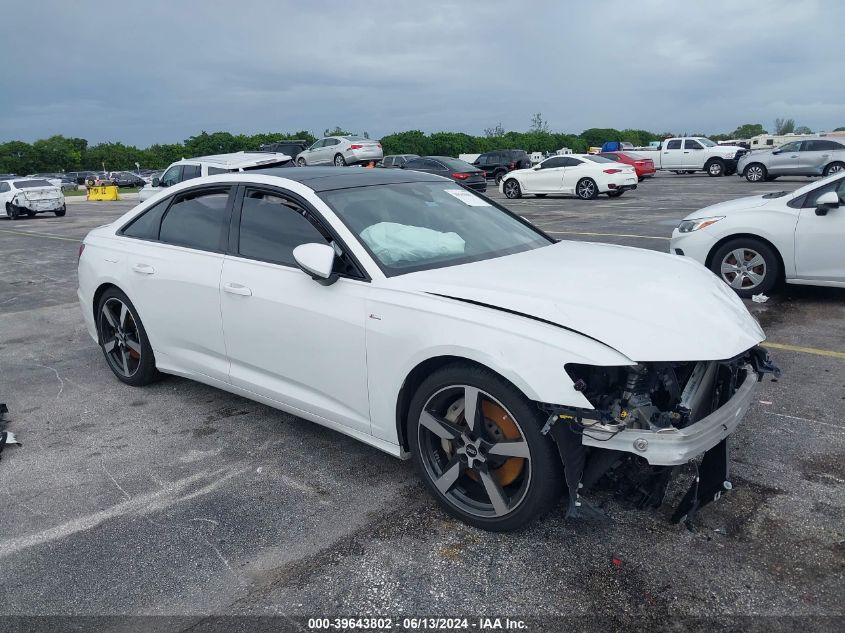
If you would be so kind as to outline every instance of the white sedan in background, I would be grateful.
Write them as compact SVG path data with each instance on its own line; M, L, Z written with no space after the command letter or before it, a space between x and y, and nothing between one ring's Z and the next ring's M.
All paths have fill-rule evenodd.
M333 165L339 167L381 161L384 156L382 145L379 141L368 139L360 136L349 135L327 137L320 139L297 155L296 164L301 167L319 165Z
M549 194L562 194L573 195L586 200L593 199L604 193L611 197L621 196L626 190L636 189L638 181L634 167L599 156L589 154L553 156L530 168L511 171L500 182L500 190L507 198L514 199L529 193L541 198Z
M717 274L741 296L746 297L769 291L780 281L796 284L845 287L845 256L842 249L845 244L845 173L839 173L791 192L776 192L733 200L706 207L687 216L674 231L670 245L670 252L697 260Z
M66 211L65 198L60 187L52 184L48 180L24 178L0 181L0 204L4 207L6 216L11 220L15 220L25 215L32 217L39 213L51 212L60 217L65 215Z
M579 494L590 486L581 476L637 461L637 486L665 486L667 468L717 450L726 465L726 439L742 419L764 365L763 332L734 293L700 265L666 254L611 245L555 241L516 215L448 179L412 170L301 168L223 174L177 183L108 225L90 231L80 249L78 297L87 328L116 378L134 387L149 384L161 372L183 376L256 400L344 433L400 458L412 456L427 487L447 512L475 526L492 530L515 530L556 505L568 489L570 514L582 512ZM715 468L712 482L696 484L683 503L705 504L727 488L727 472ZM607 297L626 297L625 311Z

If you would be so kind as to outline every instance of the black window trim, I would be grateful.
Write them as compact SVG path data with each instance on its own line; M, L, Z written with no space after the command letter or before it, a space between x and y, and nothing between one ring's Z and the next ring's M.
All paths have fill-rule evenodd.
M174 193L164 200L150 206L141 213L136 215L126 222L116 233L119 237L174 247L187 249L192 251L219 254L226 254L227 222L225 216L221 233L218 250L211 250L171 243L160 239L161 225L176 199L182 197L186 194L192 194L229 188L229 194L224 215L229 217L228 222L230 226L233 213L234 200L237 187L234 183L218 183L214 184L205 184L190 188ZM158 239L143 238L124 234L126 230L139 218L156 208L160 203L166 201L167 205L159 221Z
M337 243L342 251L359 271L360 276L354 276L343 273L339 274L340 278L369 283L373 279L355 254L321 213L310 203L301 196L280 186L253 182L246 182L237 184L237 190L233 200L233 211L230 216L230 223L228 233L228 243L224 254L248 261L256 261L285 268L300 270L297 266L240 254L239 249L239 243L240 223L243 200L247 189L257 189L289 199L299 205L307 211L310 217L306 219L314 225L318 232L329 236L331 240Z

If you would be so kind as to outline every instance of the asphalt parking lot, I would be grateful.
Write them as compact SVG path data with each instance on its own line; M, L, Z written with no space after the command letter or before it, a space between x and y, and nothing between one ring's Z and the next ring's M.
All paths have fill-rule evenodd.
M447 518L425 492L411 466L339 434L207 386L172 377L140 390L118 383L84 329L75 296L77 246L88 230L122 215L134 202L70 202L65 218L45 216L0 224L0 400L9 404L9 427L25 445L4 451L0 465L0 614L110 614L187 615L194 624L209 614L446 616L601 617L641 624L685 617L770 616L773 629L786 623L782 616L842 617L845 600L845 290L787 286L764 304L747 303L766 331L782 378L764 381L733 443L733 492L701 512L694 531L668 523L669 505L654 512L634 510L612 497L599 497L609 523L565 521L563 507L521 534L488 534ZM691 210L744 195L799 187L810 181L802 177L752 185L741 178L661 175L617 199L528 198L509 202L493 189L488 194L558 238L606 242L666 251L672 228ZM608 296L606 301L626 305L626 296Z

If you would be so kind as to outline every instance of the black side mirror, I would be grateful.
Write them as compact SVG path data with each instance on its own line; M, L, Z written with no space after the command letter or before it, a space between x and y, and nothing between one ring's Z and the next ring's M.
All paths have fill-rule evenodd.
M161 182L159 177L153 177L151 181L151 183L152 187L156 187L163 186Z

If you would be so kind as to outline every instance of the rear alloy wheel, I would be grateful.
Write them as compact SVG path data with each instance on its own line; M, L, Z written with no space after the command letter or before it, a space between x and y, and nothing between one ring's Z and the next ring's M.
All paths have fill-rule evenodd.
M519 184L516 180L511 178L506 181L503 186L503 190L506 197L510 199L519 199L522 195L521 189Z
M153 382L159 375L156 369L154 355L141 322L134 307L124 293L114 287L104 293L98 305L96 317L99 343L110 368L120 381L133 386L142 386Z
M738 238L727 242L716 251L711 261L711 270L718 275L736 291L741 297L748 298L754 295L770 291L776 284L780 276L780 264L778 258L769 246L762 241L751 238Z
M743 174L747 181L752 182L760 182L768 179L767 170L762 164L754 163L746 167Z
M845 170L845 163L839 162L834 162L825 167L823 174L824 176L828 176L832 174L840 172Z
M583 178L576 184L576 195L583 200L591 200L596 198L598 194L598 188L595 182L590 178Z
M347 165L347 164L344 158L341 154L337 154L334 158L334 165L337 167L343 167Z
M298 158L296 162L297 166L302 167L303 167L307 166L306 161L304 158Z
M11 203L6 203L6 214L9 219L13 220L17 220L19 216L19 210L17 206Z
M449 514L476 527L494 531L507 531L520 529L555 505L562 495L564 478L554 443L539 432L543 422L539 410L508 382L487 369L461 365L450 365L431 374L422 384L415 395L409 411L408 434L415 463L421 476L432 494Z
M55 210L54 213L57 217L62 217L66 215L66 205L64 205L59 209Z
M723 161L719 159L715 159L706 165L706 170L709 176L714 177L720 177L724 175L725 171L725 165Z

